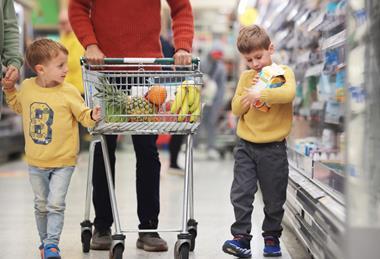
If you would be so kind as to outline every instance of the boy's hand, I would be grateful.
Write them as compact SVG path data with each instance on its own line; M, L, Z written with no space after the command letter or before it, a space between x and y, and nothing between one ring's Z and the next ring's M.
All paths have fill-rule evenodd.
M5 91L10 91L14 89L15 89L15 84L19 77L19 71L15 66L11 65L10 65L6 68L6 72L4 77L2 80L2 84Z
M259 80L259 76L257 72L256 76L252 79L252 85L256 85Z
M96 122L100 120L101 116L101 110L100 106L95 106L92 111L91 117L95 122L96 120Z
M245 95L244 97L242 97L241 101L242 109L245 110L250 108L251 107L251 103L250 102L246 97Z
M16 89L15 86L15 82L13 81L7 80L4 78L3 77L2 82L3 90L9 92L11 92Z
M260 92L262 91L260 90L255 87L252 88L246 91L246 92L244 96L242 98L242 104L245 108L245 105L249 105L252 108L255 102L260 99L261 95Z
M14 67L16 66L10 65L6 68L6 72L4 78L5 79L7 80L16 82L18 80L19 76L19 72L18 68Z

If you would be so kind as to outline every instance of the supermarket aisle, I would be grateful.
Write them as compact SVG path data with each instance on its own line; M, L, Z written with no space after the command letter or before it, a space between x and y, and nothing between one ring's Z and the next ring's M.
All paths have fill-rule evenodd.
M232 176L232 160L210 161L201 158L199 154L195 154L196 159L195 170L195 209L196 219L199 223L195 251L189 257L195 259L234 258L221 252L221 246L226 238L230 238L229 227L233 219L232 207L229 202L229 192ZM0 166L0 258L39 258L37 251L38 241L33 212L32 194L28 179L25 162L18 161ZM83 220L87 158L87 152L80 156L79 164L73 177L68 196L65 224L60 245L63 258L70 259L89 258L93 259L108 258L108 251L92 251L88 254L82 254L81 249L79 223ZM122 228L136 227L137 223L134 181L134 167L135 161L134 154L130 151L118 152L117 175L117 192ZM161 203L160 226L172 228L180 225L182 200L183 177L167 173L167 153L161 152L162 167L161 186ZM173 248L176 238L176 233L163 233L162 235L168 242L170 251L163 253L147 253L135 248L137 233L127 235L124 257L129 259L138 258L173 258ZM256 207L253 221L260 222L254 229L254 238L252 242L253 258L262 258L262 251L263 243L260 233L262 217L262 207L259 197L255 203ZM283 244L283 258L290 258Z

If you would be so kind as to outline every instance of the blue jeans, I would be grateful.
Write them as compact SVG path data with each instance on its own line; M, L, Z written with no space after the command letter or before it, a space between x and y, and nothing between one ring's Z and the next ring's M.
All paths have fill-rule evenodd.
M34 194L34 204L36 221L41 243L48 244L54 244L58 245L63 226L64 221L65 199L72 174L75 168L74 166L58 168L40 168L29 166L29 171L30 181Z

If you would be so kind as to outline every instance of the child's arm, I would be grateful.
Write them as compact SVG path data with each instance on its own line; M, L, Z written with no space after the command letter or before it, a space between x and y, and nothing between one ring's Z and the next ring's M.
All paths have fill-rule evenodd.
M283 104L292 102L295 96L295 90L296 86L295 77L293 71L288 67L284 67L285 71L284 78L285 76L285 82L281 87L268 89L263 89L260 93L259 101L267 103L270 104Z
M250 82L249 79L248 74L246 71L245 73L241 75L236 91L231 103L232 109L232 111L234 115L239 117L246 113L249 109L250 108L250 104L247 99L245 97L250 86Z
M21 114L22 112L22 106L20 100L19 101L20 92L18 92L15 86L15 81L11 80L6 80L5 77L2 81L3 88L5 95L6 98L5 98L8 105L11 109L17 113Z
M247 105L249 104L251 108L254 107L254 103L260 98L260 91L262 90L258 90L257 87L252 87L254 88L249 88L245 93L242 98L242 103L247 103ZM259 79L259 75L257 73L256 75L252 80L252 85L256 85Z
M86 106L84 101L78 90L73 88L71 92L73 96L70 96L70 104L71 110L73 114L77 121L83 125L85 127L90 127L90 128L94 127L96 123L100 118L100 108L95 106L94 110L92 110L88 107Z

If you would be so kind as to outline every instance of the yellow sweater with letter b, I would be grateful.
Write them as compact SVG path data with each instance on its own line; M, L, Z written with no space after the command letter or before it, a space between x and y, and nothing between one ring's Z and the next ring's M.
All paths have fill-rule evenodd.
M232 102L232 113L240 118L237 127L237 135L243 139L255 143L265 143L281 141L285 139L290 132L292 124L292 102L295 96L295 89L296 85L293 71L288 66L281 66L284 71L285 83L281 87L264 89L261 92L260 101L269 104L271 107L268 112L263 112L255 108L244 108L241 104L241 100L245 93L245 91L252 87L252 80L255 76L257 72L253 70L249 70L242 73L234 96Z
M87 127L94 127L95 123L91 118L91 110L85 104L78 90L68 83L64 83L54 87L46 88L39 86L36 82L36 78L31 78L23 81L19 91L15 91L5 92L8 105L15 111L22 114L25 143L25 151L28 164L34 166L44 168L53 168L69 166L75 166L79 149L79 143L78 122Z

